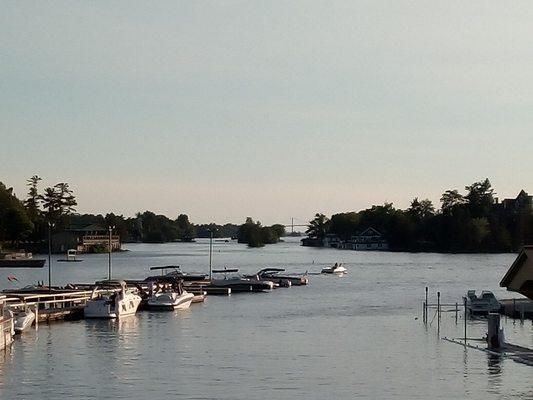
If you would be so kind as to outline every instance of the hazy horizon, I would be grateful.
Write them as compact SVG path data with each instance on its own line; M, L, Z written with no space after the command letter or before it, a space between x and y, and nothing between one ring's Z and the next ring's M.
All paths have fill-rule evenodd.
M533 4L523 1L509 2L335 1L249 2L232 0L184 2L42 3L5 2L0 16L1 82L0 103L0 179L23 199L26 179L36 174L43 178L42 187L68 181L78 199L77 212L131 214L148 210L174 217L185 212L193 223L241 223L248 215L266 224L308 221L314 214L355 211L386 202L405 209L414 197L431 199L438 208L440 195L447 189L458 189L488 177L500 199L515 197L521 189L531 190L533 110L533 46Z

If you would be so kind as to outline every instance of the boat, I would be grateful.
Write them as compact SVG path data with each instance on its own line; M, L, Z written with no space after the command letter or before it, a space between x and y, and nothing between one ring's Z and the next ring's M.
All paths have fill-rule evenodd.
M168 276L164 276L150 277L144 280L150 282L150 287L147 301L146 302L147 307L151 309L165 309L169 310L182 309L188 309L195 296L193 293L190 293L183 289L182 280L178 278L166 275Z
M7 347L13 342L14 330L14 324L13 315L11 311L6 305L6 295L0 295L0 350L1 350Z
M19 252L5 253L0 254L0 268L42 268L47 260L43 259L34 259L32 253L20 251Z
M150 267L150 270L162 270L162 276L166 275L176 277L184 281L200 281L205 280L208 276L207 274L197 273L188 273L181 270L180 266L175 266L169 265L171 266L158 266Z
M283 286L287 282L291 284L286 287L294 285L298 286L303 285L307 285L309 281L307 275L287 275L279 273L286 270L282 268L266 268L261 270L257 274L261 279L266 280L270 280Z
M84 314L86 318L119 318L135 314L141 302L141 297L132 290L127 287L125 281L106 280L108 281L101 281L96 283L90 298L86 303L84 310Z
M67 251L67 255L65 259L59 259L56 261L61 262L80 262L84 261L76 258L78 253L76 249L70 249Z
M211 287L226 288L230 288L232 293L239 292L260 292L272 290L275 284L271 281L251 279L237 274L239 270L237 269L230 269L226 268L222 270L213 270L212 273L223 275L223 278L219 278L211 279ZM233 275L227 275L229 274L235 274Z
M331 267L327 267L322 269L321 272L323 274L334 274L341 275L347 273L347 272L346 268L342 266L342 263L336 263Z
M13 311L14 325L14 329L15 333L21 333L33 324L36 316L35 313L28 308L25 309Z
M475 290L468 290L466 296L462 299L466 300L466 309L472 314L487 314L491 312L499 312L502 306L495 296L491 291L482 291L481 295L477 296Z

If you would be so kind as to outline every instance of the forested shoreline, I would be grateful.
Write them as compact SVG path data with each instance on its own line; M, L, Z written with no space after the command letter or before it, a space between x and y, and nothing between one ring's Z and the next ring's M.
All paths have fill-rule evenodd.
M440 200L440 208L436 208L430 200L414 198L407 210L396 209L391 202L356 212L337 213L328 218L319 212L309 224L308 235L320 241L328 235L334 235L346 241L366 228L371 227L380 231L388 241L390 250L417 252L510 252L519 250L524 244L533 243L533 226L532 197L523 191L514 199L498 200L489 180L489 178L465 187L464 195L455 189L445 191ZM249 216L243 225L231 224L192 224L186 214L180 214L174 219L148 211L140 212L133 217L112 214L76 214L77 199L67 183L63 182L40 190L39 185L41 178L36 175L27 180L28 191L25 199L17 199L12 190L0 182L0 243L5 248L24 248L35 251L42 250L46 243L49 228L53 233L93 224L107 230L111 226L114 233L120 235L122 242L163 243L177 241L191 241L197 238L220 237L231 237L252 247L260 247L278 242L285 233L284 225L263 226Z
M465 193L461 194L457 189L445 190L440 199L441 206L437 209L430 200L414 198L407 210L396 209L391 202L376 206L357 212L337 213L328 218L323 214L316 214L306 233L312 238L322 240L328 235L334 235L343 240L347 240L367 228L371 227L381 232L388 242L391 251L458 253L475 253L516 252L525 244L533 244L533 219L532 198L523 189L515 199L498 200L489 178L465 187Z

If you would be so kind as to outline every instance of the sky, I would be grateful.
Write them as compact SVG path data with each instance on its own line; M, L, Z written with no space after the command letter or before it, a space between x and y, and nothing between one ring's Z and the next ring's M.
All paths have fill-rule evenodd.
M533 169L533 4L529 1L273 1L170 1L144 2L131 1L49 2L2 1L0 17L0 180L22 197L26 194L25 180L36 173L43 178L42 187L68 181L78 199L78 212L131 214L148 209L174 218L185 212L193 222L242 222L248 215L267 224L308 221L316 212L333 213L363 209L387 201L405 209L414 197L429 198L437 205L441 194L448 189L464 190L464 186L488 177L500 198L515 197L521 188L533 191L531 176Z

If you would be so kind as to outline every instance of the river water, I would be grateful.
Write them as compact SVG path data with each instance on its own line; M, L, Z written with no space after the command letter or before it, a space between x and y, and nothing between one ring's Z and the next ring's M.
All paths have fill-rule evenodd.
M172 312L139 312L136 316L117 321L86 320L40 324L38 331L32 329L16 339L10 350L0 353L0 399L165 399L169 398L190 399L461 399L533 399L531 367L439 339L435 320L426 327L420 318L425 285L433 296L440 289L443 303L456 303L468 289L491 289L502 299L513 295L497 287L499 281L514 259L515 255L456 255L361 252L300 247L296 238L288 238L286 242L252 250L233 242L215 242L213 261L215 267L237 267L251 273L265 267L283 267L292 272L317 272L335 262L343 262L350 272L343 277L310 275L310 286L275 290L269 293L236 294L226 297L209 296L204 304L193 304L189 310ZM181 265L185 271L207 272L208 266L208 241L194 243L150 244L130 244L123 246L130 251L113 254L113 277L144 278L152 265ZM53 263L53 283L90 282L107 277L107 255L82 255L82 263ZM508 341L533 348L532 322L503 321ZM20 286L47 279L47 268L40 270L0 271L1 288L9 286L6 275L15 274ZM456 325L454 312L442 316L440 336L461 337L463 328L462 315ZM482 337L486 330L486 322L468 321L468 337Z

